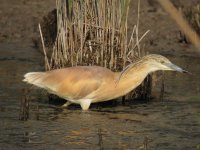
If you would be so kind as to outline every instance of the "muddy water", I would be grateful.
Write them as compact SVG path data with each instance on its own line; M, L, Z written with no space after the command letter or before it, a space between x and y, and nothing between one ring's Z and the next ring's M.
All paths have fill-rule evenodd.
M21 93L21 89L28 86L21 82L23 74L30 71L35 71L42 70L42 58L40 53L29 45L11 44L0 44L0 135L0 149L48 149L52 150L57 149L136 149L143 146L144 138L148 149L156 150L154 149L162 150L166 149L175 150L179 149L184 150L195 149L200 143L200 58L194 58L185 57L171 58L175 63L186 68L193 73L193 77L181 74L167 73L165 84L166 91L164 101L160 102L142 103L132 104L126 103L125 105L119 104L114 106L100 107L92 107L91 111L82 112L79 107L72 107L69 109L61 109L57 106L48 104L48 101L44 91L33 88L31 93L30 116L27 121L20 121L19 118Z

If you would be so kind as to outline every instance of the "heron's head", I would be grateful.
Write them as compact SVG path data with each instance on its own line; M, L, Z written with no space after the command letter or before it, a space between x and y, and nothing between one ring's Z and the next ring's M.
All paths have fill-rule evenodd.
M164 70L179 71L177 72L189 73L178 66L172 63L170 60L163 56L155 54L150 54L152 55L148 55L144 57L143 56L143 61L147 64L151 71Z

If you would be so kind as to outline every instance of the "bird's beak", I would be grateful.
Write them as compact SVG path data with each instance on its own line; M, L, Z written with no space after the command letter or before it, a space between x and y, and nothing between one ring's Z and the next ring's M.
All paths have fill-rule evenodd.
M191 73L185 70L184 70L178 66L172 63L168 63L166 64L165 64L169 69L175 71L185 73L191 74Z

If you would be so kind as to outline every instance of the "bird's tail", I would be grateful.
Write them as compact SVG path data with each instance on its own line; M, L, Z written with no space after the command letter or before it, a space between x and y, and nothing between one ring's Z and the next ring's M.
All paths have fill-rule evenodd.
M26 73L24 76L24 77L23 81L28 83L31 84L35 85L42 88L45 88L43 82L46 77L46 73L44 72L29 72L31 73Z

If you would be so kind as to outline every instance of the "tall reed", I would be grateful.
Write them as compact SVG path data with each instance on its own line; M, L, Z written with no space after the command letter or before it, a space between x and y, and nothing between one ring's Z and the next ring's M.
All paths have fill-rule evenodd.
M131 36L128 40L128 28L127 24L129 7L130 0L56 0L57 14L57 37L54 45L52 53L51 58L45 60L47 69L61 68L65 66L88 65L98 65L106 67L116 71L116 70L120 70L126 65L142 55L141 54L139 43L147 33L148 31L144 33L141 38L138 37L138 33L139 23L134 26L132 32Z

